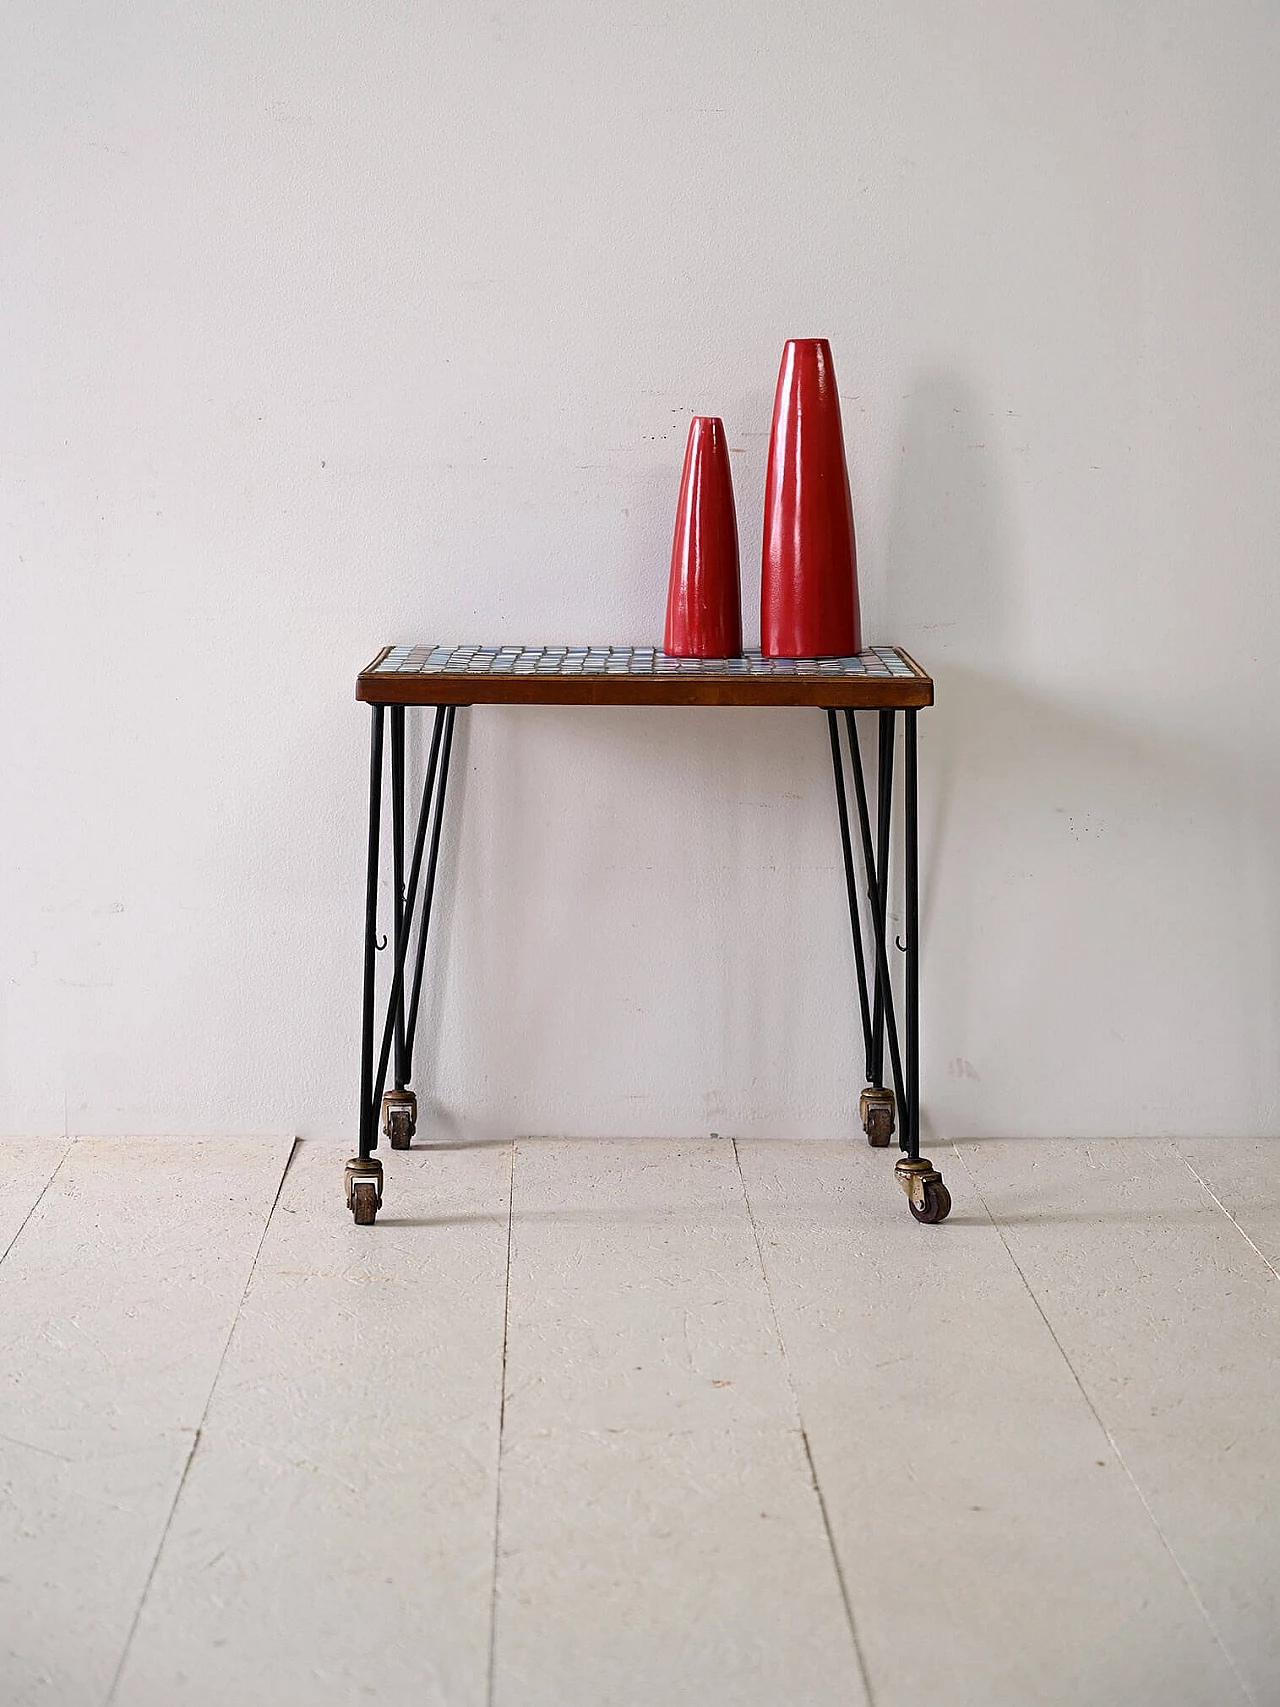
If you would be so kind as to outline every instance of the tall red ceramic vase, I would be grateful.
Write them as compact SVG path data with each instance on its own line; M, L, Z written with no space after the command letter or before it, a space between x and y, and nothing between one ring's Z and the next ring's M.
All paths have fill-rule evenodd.
M674 656L720 658L742 654L738 535L728 447L721 419L695 416L689 428L673 542L663 651Z
M829 342L824 339L797 339L786 343L777 383L766 480L761 597L762 652L769 657L847 656L861 651L854 528L837 387Z

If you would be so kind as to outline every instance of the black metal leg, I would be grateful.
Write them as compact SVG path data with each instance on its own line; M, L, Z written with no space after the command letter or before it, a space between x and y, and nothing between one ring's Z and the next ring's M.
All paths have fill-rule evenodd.
M429 826L432 831L428 893L433 889L441 829L444 789L455 708L438 706L408 875L404 884L405 826L405 715L403 707L392 707L391 769L393 798L394 966L380 1049L375 1060L375 958L378 948L377 925L384 705L375 705L371 767L359 1155L346 1164L346 1200L357 1224L372 1224L382 1204L383 1165L371 1153L377 1147L379 1118L385 1102L386 1126L393 1149L408 1148L416 1122L416 1099L408 1088L417 1000L416 986L412 1018L405 1013L405 971ZM392 1048L396 1053L396 1090L383 1094ZM419 944L418 979L426 927L425 917Z
M404 901L405 815L405 707L396 705L390 708L390 726L393 838L393 940L396 959L400 960L405 929ZM395 1064L394 1077L396 1089L403 1090L409 1082L408 1053L406 1047L405 1016L402 990L395 1007Z
M905 1050L901 1050L888 957L888 878L892 822L894 711L881 711L879 723L879 763L876 835L874 839L854 709L844 709L856 801L875 958L874 1010L868 1023L865 985L863 991L864 1025L867 1029L868 1073L880 1070L882 1042L887 1039L898 1113L901 1154L894 1171L908 1198L913 1218L932 1225L944 1221L951 1211L951 1197L940 1172L920 1152L919 1053L919 880L917 712L904 707L904 884L906 941L898 944L905 953L905 997L902 1009ZM858 929L841 752L835 711L828 711L855 937ZM882 1119L885 1090L864 1091L863 1120L872 1145L886 1145L890 1135Z
M877 985L883 992L884 1016L892 1071L900 1121L908 1121L907 1100L888 962L886 939L887 901L877 873L865 782L854 712L847 708L845 714L871 915Z
M878 713L879 732L877 789L878 795L876 869L880 900L878 927L882 935L886 930L891 840L894 752L896 712L889 708ZM877 962L868 1071L868 1085L882 1086L885 1025L885 996Z
M417 1024L427 942L432 910L447 786L449 773L456 707L452 705L444 708L443 738L422 909L407 1026L407 1060L411 1063Z
M396 953L387 1013L371 1089L370 1118L376 1121L380 1109L395 1029L396 1016L403 1003L405 970L432 801L434 797L441 740L447 708L437 706L435 725L416 829L404 904L405 927Z
M917 712L906 708L904 750L904 867L905 943L900 943L905 955L905 995L903 1016L905 1033L905 1098L900 1089L902 1154L895 1165L895 1174L908 1195L912 1216L922 1223L935 1224L945 1221L951 1210L951 1197L939 1170L920 1154L919 1023L919 884ZM891 1051L894 1043L892 992L887 987L887 970L879 968L886 982L886 1013ZM884 930L877 932L877 947L882 961L887 958ZM863 818L864 839L869 843L869 827ZM883 900L884 871L880 873L880 896Z
M866 1073L871 1080L872 1032L861 922L856 887L842 755L840 749L839 726L836 712L829 708L827 712L844 867L851 925L863 1036Z
M397 1090L407 1096L438 865L456 713L455 706L438 706L406 884L405 880L405 711L392 706L391 753L394 885L394 967L381 1046L375 1058L376 1010L377 920L385 705L373 704L372 715L363 991L359 1155L347 1164L347 1201L357 1223L371 1224L382 1202L382 1166L373 1155L388 1065L395 1049ZM844 710L875 956L873 997L869 992L838 716L827 711L868 1078L878 1086L887 1041L905 1154L896 1169L918 1221L942 1221L950 1211L950 1199L939 1173L919 1157L919 882L917 712L906 709L904 746L905 1054L900 1045L888 956L888 876L891 841L895 712L880 713L877 818L874 838L854 710ZM410 997L406 1007L404 984L421 879L422 901Z
M377 1143L377 1113L372 1101L377 935L377 893L378 887L384 711L384 705L373 704L372 721L363 987L361 1093L359 1125L359 1156L366 1161Z
M919 969L917 711L910 709L905 712L905 814L904 859L906 934L905 1005L907 1102L905 1146L911 1160L918 1160L920 1137L919 1099Z

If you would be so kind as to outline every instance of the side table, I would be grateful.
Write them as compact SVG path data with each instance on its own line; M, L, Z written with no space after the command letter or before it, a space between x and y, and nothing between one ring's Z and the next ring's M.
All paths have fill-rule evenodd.
M381 1131L393 1149L409 1148L418 1120L412 1066L457 709L480 704L534 705L805 706L826 710L863 1036L866 1083L860 1098L860 1121L871 1145L887 1148L896 1128L901 1153L894 1168L916 1220L931 1225L945 1220L952 1202L939 1172L919 1152L919 975L917 711L933 703L933 681L903 649L882 646L842 659L775 659L757 653L726 660L675 659L651 647L387 646L357 678L357 698L372 708L358 1155L345 1164L346 1202L357 1224L373 1225L384 1198L384 1169L375 1153ZM901 1002L895 1001L887 930L888 878L894 819L894 750L898 712L904 719L903 871L905 908ZM393 973L379 1035L376 969L381 844L385 725L389 722ZM406 811L405 764L406 710L417 707L435 710L421 801L411 835ZM874 826L866 785L857 719L858 710L876 711L878 762ZM857 822L856 859L845 773L851 774ZM884 1084L886 1048L892 1083Z

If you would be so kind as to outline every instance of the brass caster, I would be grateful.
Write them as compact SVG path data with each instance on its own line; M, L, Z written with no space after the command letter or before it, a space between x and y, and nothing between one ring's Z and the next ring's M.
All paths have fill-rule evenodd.
M380 1161L373 1157L365 1159L356 1157L348 1160L345 1169L345 1192L347 1204L356 1225L373 1225L382 1203L383 1168Z
M925 1157L914 1161L903 1155L895 1165L895 1174L908 1196L911 1213L917 1221L927 1224L937 1224L946 1218L952 1207L950 1195L939 1173Z
M393 1090L385 1093L382 1100L383 1131L389 1137L392 1149L400 1150L409 1148L416 1129L417 1102L415 1094L410 1090Z
M895 1127L896 1104L893 1091L880 1086L869 1086L861 1092L859 1106L861 1123L870 1145L874 1147L888 1147Z

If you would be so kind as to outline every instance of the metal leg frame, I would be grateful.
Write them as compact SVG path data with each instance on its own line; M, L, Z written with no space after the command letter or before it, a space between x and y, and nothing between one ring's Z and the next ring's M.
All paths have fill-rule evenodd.
M891 709L878 712L879 738L877 775L877 824L876 869L879 875L878 929L883 934L886 923L892 815L893 772L896 714ZM877 961L877 973L872 1028L872 1047L868 1070L869 1086L883 1088L883 1063L885 1032L885 999Z
M848 903L853 928L852 937L862 1026L867 1078L873 1082L873 1039L871 1010L869 1005L863 939L860 925L855 872L850 833L846 790L837 714L829 709L828 720ZM877 972L876 993L879 1001L880 986Z
M383 1202L383 1168L376 1155L380 1121L394 1148L407 1148L416 1127L416 1101L410 1085L457 707L438 705L406 880L405 707L373 704L372 711L358 1155L346 1164L346 1199L357 1223L372 1224ZM950 1210L950 1197L939 1173L919 1152L919 961L917 712L904 710L904 840L905 940L904 1042L901 1048L888 953L888 896L894 785L895 710L879 712L876 826L873 834L855 712L845 709L846 738L853 781L873 956L873 978L869 986L838 714L827 712L868 1084L861 1098L862 1121L872 1144L887 1145L897 1115L902 1155L895 1169L917 1221L940 1222ZM388 944L377 935L385 719L389 708L393 859L392 978L379 1048L377 1044L376 956ZM410 994L406 1004L406 974L415 918L419 915ZM881 1084L886 1043L891 1067L892 1091ZM384 1089L394 1051L394 1089Z
M416 1129L417 1103L410 1086L414 1045L439 856L456 706L437 706L421 801L405 880L406 830L405 797L405 707L391 706L391 762L393 863L392 976L380 1044L377 1048L376 955L387 943L379 938L377 912L382 804L384 705L374 704L372 718L359 1135L359 1154L346 1164L346 1198L357 1224L372 1224L383 1200L383 1168L373 1153L379 1142L379 1117L393 1148L407 1148ZM406 1004L406 973L415 917L420 912L410 998ZM394 1053L394 1089L384 1089Z
M917 1221L939 1223L949 1212L952 1202L939 1172L919 1152L919 952L917 711L905 709L903 868L906 940L896 942L906 959L902 1014L905 1035L901 1040L889 962L888 895L893 813L895 710L879 712L876 825L874 837L855 712L844 710L850 772L853 779L872 952L873 982L868 1000L863 914L859 906L850 831L844 759L836 710L827 713L861 1012L868 1084L861 1095L860 1113L869 1141L877 1147L887 1146L897 1117L901 1155L895 1169ZM893 1084L891 1091L881 1083L886 1042Z

